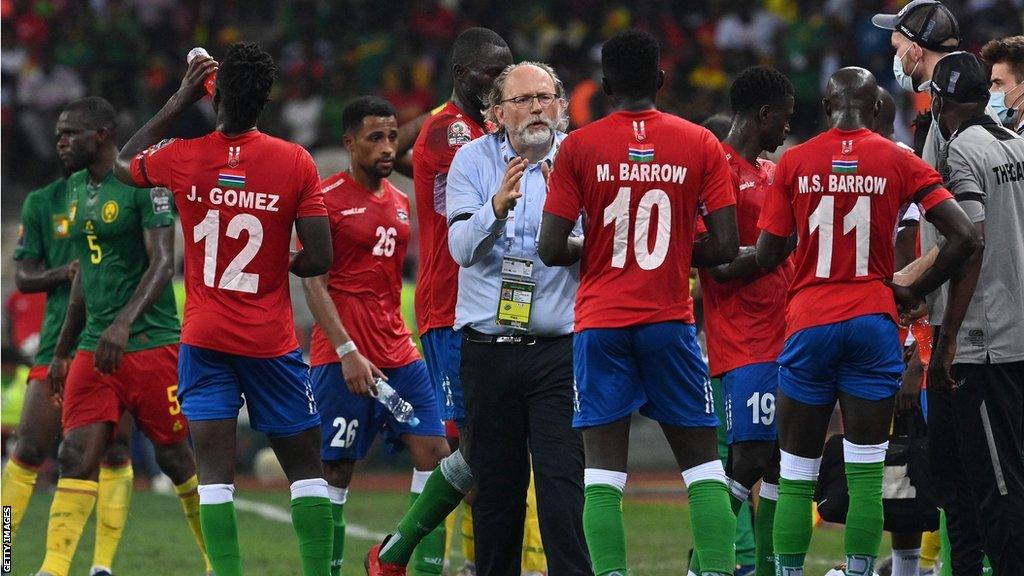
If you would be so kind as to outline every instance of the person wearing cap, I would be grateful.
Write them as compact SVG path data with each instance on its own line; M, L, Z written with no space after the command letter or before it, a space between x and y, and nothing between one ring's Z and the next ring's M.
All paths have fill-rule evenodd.
M574 405L573 352L573 306L579 281L579 266L547 267L538 256L538 237L547 190L547 180L568 123L564 87L553 70L544 63L523 62L509 66L497 76L487 98L487 116L500 130L464 145L455 155L448 175L446 200L449 250L460 267L454 327L462 333L461 374L467 410L467 430L462 446L478 491L473 507L477 575L519 576L526 494L532 462L541 534L551 576L593 575L583 530L584 449L581 434L572 428Z
M954 408L949 390L927 390L929 459L938 503L945 513L950 545L951 563L956 574L975 574L974 567L982 565L982 547L977 509L967 504L970 500L967 477L970 473L955 456L957 442L953 428ZM945 5L935 0L913 0L896 14L875 14L871 20L875 26L892 31L891 41L894 51L893 72L900 87L906 91L921 92L928 89L937 63L944 55L958 50L961 40L959 25L953 14ZM941 132L933 115L921 154L924 161L939 170L947 139ZM938 338L944 312L946 285L926 296L928 319ZM919 228L921 251L925 258L938 246L941 237L935 227L926 221L922 221ZM987 110L987 114L995 118L994 112Z
M989 249L977 249L960 273L951 278L940 334L935 341L928 376L929 392L939 389L951 394L958 454L968 473L967 478L973 499L967 504L978 509L983 545L996 574L1024 574L1024 428L1024 302L1021 298L1021 282L1024 272L1024 138L1000 125L984 112L989 99L989 75L978 58L968 52L955 52L938 60L931 81L932 112L944 137L949 140L941 171L946 185L974 223L978 235L989 243Z
M989 107L995 111L1003 125L1024 136L1024 34L990 41L982 47L981 56L991 68L991 81Z

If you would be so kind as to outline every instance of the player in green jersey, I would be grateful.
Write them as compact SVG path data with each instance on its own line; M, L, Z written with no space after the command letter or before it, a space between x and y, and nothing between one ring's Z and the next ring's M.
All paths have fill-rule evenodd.
M14 252L16 285L21 292L46 292L46 309L39 344L28 379L14 453L4 469L2 504L12 511L12 530L16 532L34 489L39 468L55 450L59 439L60 407L51 402L47 371L59 333L63 325L71 284L80 266L73 256L69 236L68 196L65 176L46 186L30 193L23 204L18 242ZM123 532L132 491L133 474L126 433L120 433L106 449L99 476L96 533L92 572L100 574L111 566ZM111 159L98 153L96 133L81 124L73 113L61 115L56 125L56 147L66 175L88 167L102 171L110 170Z
M59 452L61 475L51 508L46 556L39 574L66 576L82 530L96 502L100 457L124 409L132 413L137 424L153 442L158 464L175 484L194 535L204 549L198 522L197 482L193 454L187 442L187 425L177 400L177 357L179 326L170 281L173 274L174 213L167 190L131 188L114 179L111 167L116 154L114 109L101 98L86 98L70 103L61 116L65 122L95 134L96 153L107 162L97 163L68 177L68 233L73 258L77 258L80 269L73 280L66 318L54 351L48 377L56 400L62 398L62 423L65 436ZM70 358L77 340L77 352Z

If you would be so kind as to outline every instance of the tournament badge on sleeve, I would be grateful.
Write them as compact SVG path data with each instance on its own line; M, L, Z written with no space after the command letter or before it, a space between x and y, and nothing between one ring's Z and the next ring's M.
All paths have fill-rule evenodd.
M496 320L496 324L524 330L529 329L534 294L537 283L531 279L534 263L530 260L508 257L504 257L502 261L502 276Z

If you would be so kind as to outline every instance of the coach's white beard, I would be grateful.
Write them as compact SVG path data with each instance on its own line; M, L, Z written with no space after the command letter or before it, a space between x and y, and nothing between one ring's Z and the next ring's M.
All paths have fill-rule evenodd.
M531 124L537 121L532 119L526 124L515 130L514 135L516 140L524 146L533 147L539 146L550 143L553 136L555 123L547 118L540 118L539 121L544 123L544 127L532 127Z

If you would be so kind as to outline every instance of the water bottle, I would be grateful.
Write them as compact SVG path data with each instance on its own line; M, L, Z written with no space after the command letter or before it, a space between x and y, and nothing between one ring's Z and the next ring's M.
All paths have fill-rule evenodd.
M392 387L384 380L379 377L375 379L375 387L370 390L371 395L387 408L399 422L406 423L413 427L417 426L420 422L414 413L413 407L398 394L396 390Z
M927 317L923 317L911 324L910 329L918 344L918 348L919 356L926 369L930 361L931 357L933 341L933 330L928 321Z
M191 64L192 60L197 57L203 56L204 57L210 57L209 53L202 47L194 47L187 55L187 64ZM208 75L204 82L204 86L208 94L212 95L214 91L216 79L216 70Z

